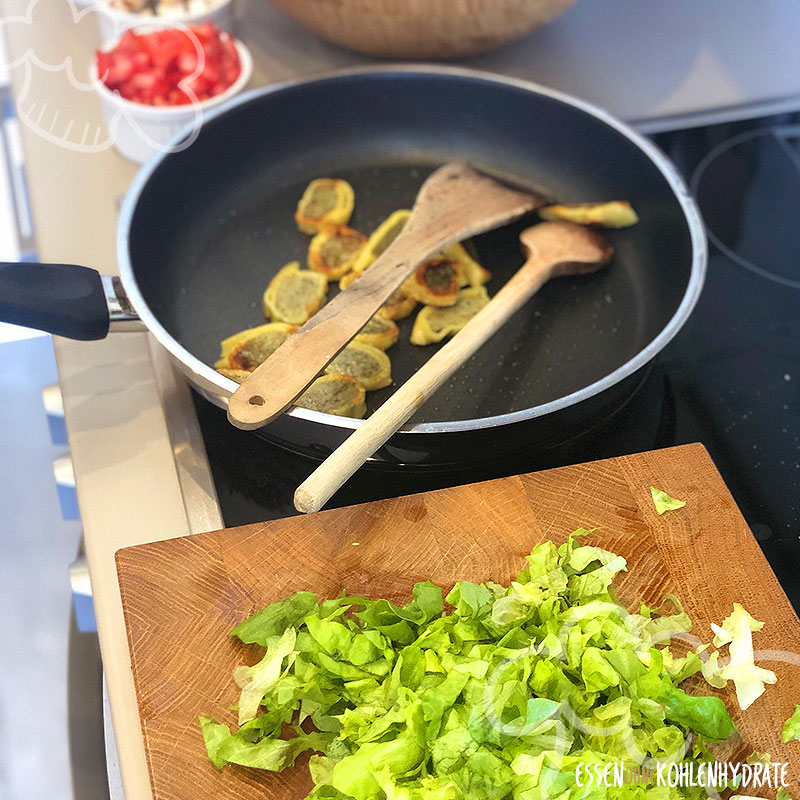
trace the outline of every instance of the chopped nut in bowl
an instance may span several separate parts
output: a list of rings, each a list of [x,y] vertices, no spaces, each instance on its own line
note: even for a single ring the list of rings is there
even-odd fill
[[[233,31],[235,27],[235,0],[76,0],[77,4],[86,7],[90,7],[98,11],[97,17],[103,46],[114,40],[125,30],[146,22],[163,19],[165,23],[174,22],[184,24],[194,24],[206,21],[210,21],[223,30]]]

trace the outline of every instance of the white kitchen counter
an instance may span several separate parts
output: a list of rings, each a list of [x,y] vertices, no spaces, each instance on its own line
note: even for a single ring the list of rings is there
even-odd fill
[[[465,63],[472,66],[535,80],[583,97],[651,130],[800,108],[800,52],[795,39],[800,26],[800,2],[789,0],[581,0],[557,22],[504,50]],[[197,531],[214,524],[214,514],[187,516],[183,496],[192,490],[200,506],[210,487],[192,485],[177,463],[146,334],[121,334],[103,342],[79,343],[56,340],[56,352],[97,611],[101,641],[127,800],[151,800],[113,556],[119,547]],[[23,126],[22,131],[40,259],[84,264],[116,273],[114,246],[117,202],[136,170],[113,152],[78,153]],[[319,41],[261,0],[249,0],[241,9],[245,19],[239,30],[253,51],[256,64],[253,85],[370,61]],[[6,14],[33,10],[32,23],[5,26],[13,58],[31,49],[41,58],[59,62],[68,53],[74,60],[76,70],[85,75],[98,37],[86,21],[74,25],[66,1],[45,0],[31,6],[31,0],[3,0]],[[34,70],[26,97],[60,112],[60,119],[102,124],[96,96],[56,84],[53,74]],[[22,67],[11,73],[19,97],[27,78]],[[171,411],[181,401],[181,388],[171,387]]]

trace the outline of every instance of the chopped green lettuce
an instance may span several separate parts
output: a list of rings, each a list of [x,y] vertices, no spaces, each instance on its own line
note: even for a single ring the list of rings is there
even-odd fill
[[[239,705],[239,724],[241,725],[255,718],[264,695],[270,691],[279,681],[283,659],[293,654],[296,637],[295,628],[287,628],[279,638],[275,637],[267,640],[267,651],[261,661],[251,667],[241,666],[234,671],[234,679],[241,690]]]
[[[240,641],[266,648],[259,663],[237,668],[233,676],[240,689],[238,730],[206,717],[199,719],[209,758],[218,769],[229,763],[277,772],[290,767],[301,753],[312,751],[308,766],[315,787],[306,800],[622,800],[633,793],[637,800],[651,800],[644,788],[611,787],[592,793],[578,783],[577,767],[596,768],[636,753],[641,765],[652,759],[710,759],[705,743],[725,740],[736,730],[723,702],[716,697],[696,696],[678,687],[700,669],[721,680],[717,652],[703,662],[702,651],[677,654],[670,650],[670,637],[689,630],[692,623],[677,598],[668,595],[658,607],[642,606],[633,614],[618,602],[612,581],[627,568],[624,557],[585,542],[591,531],[579,529],[560,546],[546,540],[535,547],[510,586],[460,581],[446,594],[431,582],[417,583],[407,604],[347,595],[320,602],[312,592],[301,592],[261,610],[231,631]],[[704,789],[687,787],[667,789],[652,800],[706,800]],[[737,611],[719,629],[741,648],[741,631],[751,623]],[[729,679],[745,679],[743,667]]]
[[[652,486],[650,488],[652,498],[658,515],[663,515],[666,511],[675,510],[685,507],[686,502],[672,497],[664,491]]]
[[[793,713],[786,721],[782,727],[781,736],[783,742],[786,743],[793,740],[800,741],[800,704],[798,704]]]
[[[266,738],[252,741],[242,729],[233,735],[227,726],[202,716],[200,722],[209,758],[216,767],[220,769],[227,763],[271,771],[280,771],[293,764],[298,756],[306,750],[322,750],[329,745],[333,735],[314,732],[307,735],[301,731],[298,736],[290,739]]]
[[[777,680],[774,672],[755,665],[751,632],[760,630],[764,623],[756,620],[738,603],[734,603],[734,611],[719,625],[712,623],[711,627],[715,635],[713,641],[715,647],[729,646],[729,660],[724,666],[719,666],[719,652],[713,653],[703,667],[703,675],[710,684],[718,688],[724,687],[729,680],[733,681],[736,691],[738,704],[742,710],[747,709],[765,690],[765,684],[774,684]]]

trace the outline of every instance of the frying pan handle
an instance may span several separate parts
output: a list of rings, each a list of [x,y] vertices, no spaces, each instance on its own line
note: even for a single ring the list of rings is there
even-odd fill
[[[102,277],[96,270],[77,265],[0,262],[0,320],[41,330],[72,339],[91,340],[106,338],[111,322],[137,319],[128,302],[117,278]]]

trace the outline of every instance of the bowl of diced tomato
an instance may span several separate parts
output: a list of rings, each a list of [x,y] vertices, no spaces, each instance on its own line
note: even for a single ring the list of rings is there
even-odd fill
[[[157,151],[167,148],[178,132],[190,126],[192,130],[198,130],[205,111],[230,99],[247,85],[252,75],[252,58],[247,48],[230,34],[219,29],[211,21],[199,24],[166,26],[162,23],[138,27],[125,31],[104,49],[97,51],[92,70],[92,79],[101,99],[106,120],[117,150],[126,157],[141,164]]]

